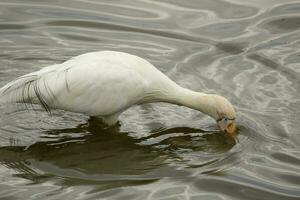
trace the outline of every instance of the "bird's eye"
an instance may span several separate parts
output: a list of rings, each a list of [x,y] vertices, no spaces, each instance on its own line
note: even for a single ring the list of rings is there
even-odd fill
[[[228,120],[228,118],[225,117],[224,120],[226,123]]]

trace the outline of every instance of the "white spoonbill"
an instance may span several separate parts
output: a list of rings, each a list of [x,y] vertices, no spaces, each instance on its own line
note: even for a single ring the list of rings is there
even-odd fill
[[[8,83],[0,89],[0,102],[4,103],[9,102],[41,104],[48,112],[51,109],[61,109],[84,114],[101,118],[108,125],[114,125],[118,120],[118,116],[124,111],[133,105],[154,102],[166,102],[188,107],[199,111],[210,116],[217,121],[219,128],[230,136],[234,136],[236,127],[235,124],[235,112],[231,103],[222,96],[197,92],[181,87],[157,69],[147,61],[137,56],[122,52],[108,51],[102,51],[98,52],[91,52],[74,57],[62,63],[49,66],[38,71],[27,74],[16,79]]]

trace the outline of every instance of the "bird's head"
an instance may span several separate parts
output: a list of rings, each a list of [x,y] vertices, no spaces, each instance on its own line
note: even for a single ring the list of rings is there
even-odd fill
[[[236,124],[235,120],[236,118],[236,114],[234,109],[231,103],[225,98],[221,96],[217,95],[211,95],[210,101],[210,108],[208,112],[209,115],[215,119],[217,123],[220,130],[230,137],[234,138],[236,134]]]

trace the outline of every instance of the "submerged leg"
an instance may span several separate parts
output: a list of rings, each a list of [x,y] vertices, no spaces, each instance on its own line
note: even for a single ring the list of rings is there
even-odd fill
[[[91,117],[90,122],[94,123],[92,122],[97,121],[95,122],[100,123],[104,125],[102,126],[108,127],[117,126],[119,125],[118,121],[119,113],[116,113],[116,114],[105,116],[97,116]]]

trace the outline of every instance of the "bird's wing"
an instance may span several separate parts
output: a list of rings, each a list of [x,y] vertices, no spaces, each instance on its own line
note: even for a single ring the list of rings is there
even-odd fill
[[[94,59],[96,55],[91,55],[83,56],[81,55],[63,63],[44,68],[39,71],[22,76],[15,80],[7,84],[0,89],[0,102],[7,102],[30,103],[36,103],[41,105],[48,111],[53,108],[57,108],[77,112],[84,113],[92,116],[99,115],[110,115],[123,110],[136,103],[141,97],[147,83],[136,71],[125,67],[123,63],[105,59],[105,57]]]

